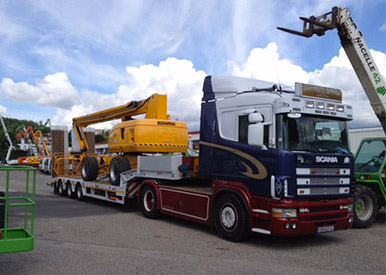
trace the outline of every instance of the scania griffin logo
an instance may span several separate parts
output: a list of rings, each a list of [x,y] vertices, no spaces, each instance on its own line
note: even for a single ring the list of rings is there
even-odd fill
[[[328,162],[329,163],[338,163],[338,159],[337,157],[325,156],[316,156],[316,162],[320,162],[324,163]]]

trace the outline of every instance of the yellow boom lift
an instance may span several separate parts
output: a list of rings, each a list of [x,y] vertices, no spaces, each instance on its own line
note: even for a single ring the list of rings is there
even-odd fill
[[[81,174],[83,181],[95,181],[98,177],[102,178],[109,175],[110,181],[113,185],[119,185],[120,173],[137,168],[137,156],[144,153],[182,153],[187,151],[188,147],[188,133],[186,123],[170,120],[170,115],[167,114],[167,95],[154,94],[148,98],[140,101],[132,101],[123,105],[73,119],[73,126],[80,145],[80,152],[72,152],[68,157],[64,154],[54,154],[53,163],[53,170],[59,176],[70,176],[75,177]],[[94,153],[87,153],[89,146],[86,139],[84,128],[90,125],[103,122],[109,121],[121,118],[122,122],[115,125],[111,130],[108,140],[108,148],[111,153],[116,153],[116,156],[100,156]],[[135,119],[133,117],[139,115],[145,114],[145,118]]]

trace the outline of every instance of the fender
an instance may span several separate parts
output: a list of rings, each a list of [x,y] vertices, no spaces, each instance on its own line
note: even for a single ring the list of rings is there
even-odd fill
[[[160,183],[158,181],[154,180],[146,179],[148,180],[144,180],[140,185],[140,188],[138,194],[137,199],[139,202],[140,195],[142,191],[142,189],[145,185],[149,185],[153,187],[156,193],[157,199],[157,209],[160,210],[160,192],[158,186]]]
[[[252,196],[250,192],[246,187],[245,185],[239,182],[229,181],[222,181],[216,180],[212,183],[215,185],[214,190],[215,188],[215,192],[212,197],[210,209],[211,209],[210,213],[211,217],[210,216],[211,224],[213,224],[213,214],[212,216],[214,203],[221,194],[228,192],[235,194],[240,200],[248,214],[249,214],[249,225],[251,226],[253,221],[252,214],[253,205],[253,200]]]

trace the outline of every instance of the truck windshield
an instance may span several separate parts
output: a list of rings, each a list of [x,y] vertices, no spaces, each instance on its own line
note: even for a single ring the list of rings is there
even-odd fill
[[[333,118],[320,117],[304,114],[299,118],[290,118],[285,114],[279,114],[277,117],[277,141],[278,149],[293,151],[325,152],[328,153],[349,153],[348,136],[348,129],[346,121]]]
[[[355,161],[355,168],[356,172],[378,172],[385,157],[386,153],[386,140],[368,140],[363,142],[356,156]]]

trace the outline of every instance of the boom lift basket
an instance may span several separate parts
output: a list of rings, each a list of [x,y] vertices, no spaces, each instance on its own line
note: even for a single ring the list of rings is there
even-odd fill
[[[35,205],[36,172],[36,169],[26,166],[0,166],[0,246],[0,253],[28,251],[33,250],[34,246],[34,227]],[[11,174],[17,173],[21,174],[25,171],[25,189],[24,194],[16,196],[11,196],[10,180]],[[21,215],[9,215],[11,207],[18,208],[24,208],[24,216],[24,220],[21,222],[16,218]],[[10,222],[18,225],[15,227],[11,227],[9,223]]]

